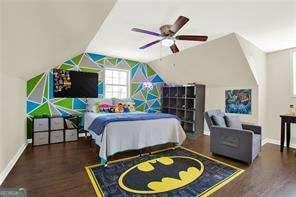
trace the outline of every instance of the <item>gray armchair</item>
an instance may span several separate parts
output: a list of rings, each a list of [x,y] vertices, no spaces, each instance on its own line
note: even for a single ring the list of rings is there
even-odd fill
[[[209,128],[210,132],[210,151],[215,154],[224,156],[242,161],[246,163],[251,164],[261,150],[261,127],[253,125],[246,124],[242,124],[242,129],[236,129],[228,127],[215,125],[213,121],[213,116],[226,116],[221,110],[212,110],[205,112],[205,119]]]

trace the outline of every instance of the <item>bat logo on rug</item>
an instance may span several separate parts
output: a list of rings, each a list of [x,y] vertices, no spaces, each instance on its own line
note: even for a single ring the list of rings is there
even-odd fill
[[[170,156],[166,157],[162,157],[146,161],[138,164],[130,168],[120,175],[118,182],[120,187],[126,191],[134,193],[144,194],[148,194],[166,192],[180,188],[185,186],[191,183],[201,176],[204,170],[204,165],[198,160],[190,157],[180,156]]]

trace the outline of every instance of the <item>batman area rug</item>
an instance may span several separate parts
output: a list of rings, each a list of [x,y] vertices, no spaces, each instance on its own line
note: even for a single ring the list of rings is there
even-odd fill
[[[92,184],[96,192],[97,196],[156,196],[184,196],[188,197],[193,196],[208,196],[228,183],[241,174],[243,170],[230,165],[205,156],[185,148],[181,147],[157,151],[150,155],[134,157],[110,162],[106,167],[99,164],[91,166],[87,166],[86,169]]]

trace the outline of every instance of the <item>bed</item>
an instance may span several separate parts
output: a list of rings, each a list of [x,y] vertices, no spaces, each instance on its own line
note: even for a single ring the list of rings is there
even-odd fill
[[[104,163],[106,163],[108,157],[116,153],[129,150],[136,150],[167,143],[171,143],[182,144],[186,137],[186,135],[179,121],[176,116],[168,114],[158,113],[153,114],[151,113],[140,112],[120,113],[102,113],[86,112],[84,116],[84,129],[89,132],[91,136],[95,141],[96,144],[100,147],[99,156]]]

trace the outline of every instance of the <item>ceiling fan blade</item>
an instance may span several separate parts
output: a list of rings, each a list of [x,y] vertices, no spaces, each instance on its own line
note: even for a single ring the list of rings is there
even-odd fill
[[[155,41],[154,41],[145,45],[142,46],[138,49],[144,49],[149,47],[161,41],[162,40],[157,40]]]
[[[170,29],[173,33],[174,34],[178,32],[189,20],[189,19],[183,16],[179,16],[177,20],[175,22],[171,27]]]
[[[208,38],[208,36],[194,35],[179,35],[175,37],[177,40],[183,40],[198,41],[206,41]]]
[[[179,50],[175,43],[174,44],[170,46],[171,51],[174,53],[178,53],[179,51]]]
[[[131,31],[143,33],[156,36],[160,36],[160,34],[156,32],[146,30],[137,28],[132,28]]]

